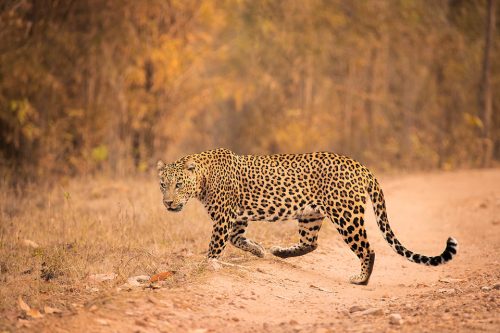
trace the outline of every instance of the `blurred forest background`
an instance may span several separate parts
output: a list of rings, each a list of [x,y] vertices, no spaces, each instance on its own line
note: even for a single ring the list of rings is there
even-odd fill
[[[42,177],[99,173],[119,175],[147,172],[159,156],[170,161],[186,154],[218,147],[227,147],[240,154],[255,153],[301,152],[326,150],[349,155],[378,170],[445,169],[488,166],[500,159],[500,50],[498,43],[499,7],[494,0],[382,0],[359,1],[323,0],[113,0],[1,0],[0,5],[0,169],[4,179],[38,179]]]

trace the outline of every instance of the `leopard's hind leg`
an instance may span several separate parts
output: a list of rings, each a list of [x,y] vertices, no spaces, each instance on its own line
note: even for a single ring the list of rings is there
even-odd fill
[[[300,256],[304,255],[313,251],[317,248],[317,243],[318,233],[321,227],[324,217],[322,216],[312,216],[310,217],[302,217],[298,219],[299,232],[300,238],[299,242],[289,247],[281,247],[275,246],[270,248],[270,252],[274,255],[283,258],[293,257]]]
[[[361,273],[350,277],[350,282],[354,284],[367,285],[374,266],[375,256],[374,251],[370,249],[370,245],[367,239],[366,230],[364,224],[364,219],[363,215],[364,209],[361,205],[356,205],[353,210],[344,210],[331,214],[331,220],[336,226],[337,230],[342,236],[345,242],[361,261]]]

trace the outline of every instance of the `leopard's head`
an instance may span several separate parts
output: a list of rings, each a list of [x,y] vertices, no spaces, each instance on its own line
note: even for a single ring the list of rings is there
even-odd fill
[[[199,188],[197,173],[197,163],[192,159],[182,159],[170,164],[166,164],[162,161],[157,162],[157,168],[159,173],[160,183],[160,188],[163,195],[163,203],[168,211],[177,212],[181,211],[189,199],[197,195]]]

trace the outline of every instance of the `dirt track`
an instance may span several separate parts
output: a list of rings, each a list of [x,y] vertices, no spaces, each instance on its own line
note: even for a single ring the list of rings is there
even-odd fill
[[[365,332],[397,331],[440,332],[500,331],[500,258],[500,170],[487,170],[426,174],[380,179],[386,195],[390,223],[397,237],[410,249],[423,254],[434,255],[442,252],[447,236],[454,236],[459,242],[459,254],[451,263],[437,268],[421,266],[408,262],[391,250],[377,230],[371,210],[367,210],[367,225],[369,237],[377,256],[373,275],[367,287],[348,284],[348,277],[359,270],[359,262],[336,234],[332,225],[326,222],[320,235],[318,250],[305,256],[283,260],[268,256],[262,260],[241,254],[237,257],[229,256],[224,260],[244,267],[226,267],[217,271],[209,271],[172,289],[144,290],[117,293],[92,308],[83,308],[73,315],[41,321],[36,327],[47,331],[172,332],[316,332],[342,331]],[[393,312],[402,316],[401,325],[390,324],[390,316]]]

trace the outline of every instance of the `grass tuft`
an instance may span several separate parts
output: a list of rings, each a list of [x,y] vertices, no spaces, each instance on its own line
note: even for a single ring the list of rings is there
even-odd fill
[[[0,184],[0,313],[5,314],[0,321],[0,328],[11,328],[21,310],[15,304],[20,295],[32,307],[41,309],[46,305],[71,310],[72,304],[83,303],[114,291],[130,277],[137,275],[151,275],[164,271],[177,271],[165,287],[177,285],[203,273],[204,268],[202,264],[210,238],[212,222],[200,203],[193,199],[180,214],[166,212],[161,203],[161,194],[154,178],[148,179],[132,178],[115,180],[107,179],[75,179],[48,187],[33,185],[14,189]],[[249,229],[250,236],[266,246],[291,243],[297,240],[295,225],[291,222],[279,225],[271,224],[252,224]],[[113,273],[118,275],[115,279],[96,284],[89,279],[90,274]],[[223,256],[227,258],[250,258],[250,255],[228,245]]]

